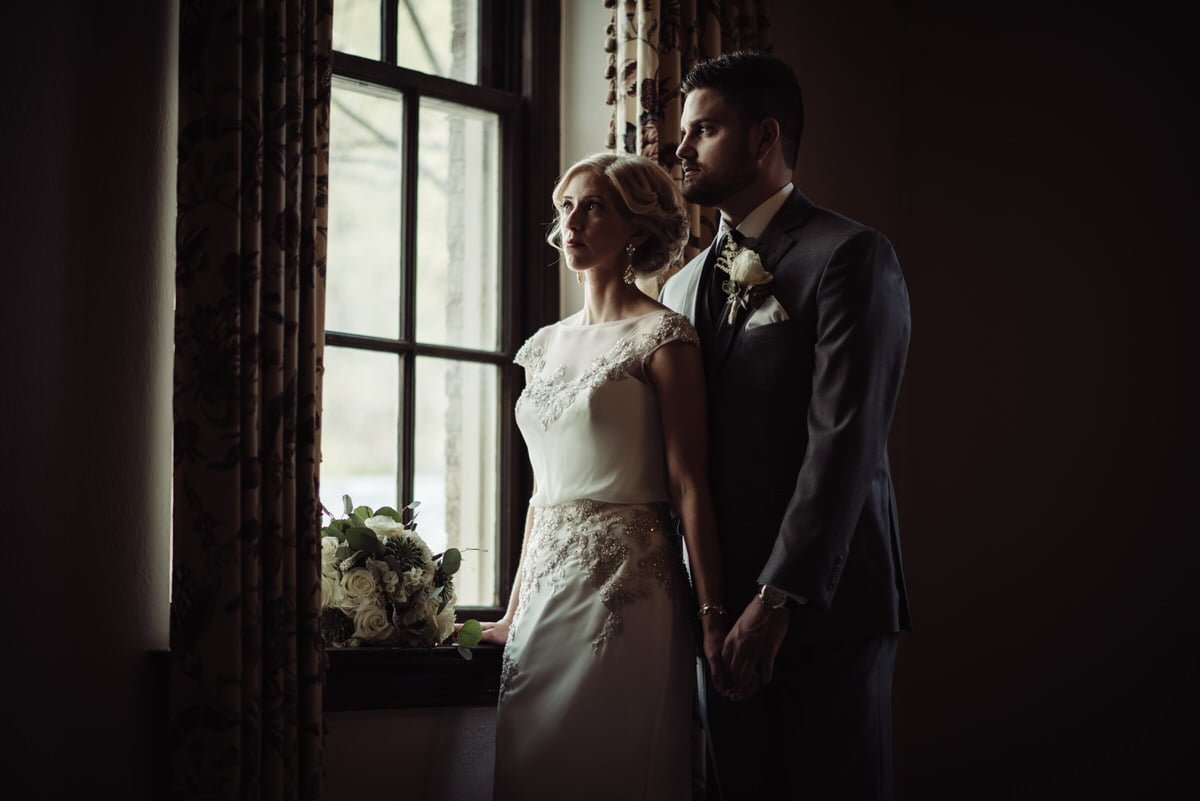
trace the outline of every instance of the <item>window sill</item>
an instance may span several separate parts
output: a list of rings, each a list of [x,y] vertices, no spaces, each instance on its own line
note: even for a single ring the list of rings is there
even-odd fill
[[[328,664],[326,672],[325,707],[330,711],[446,706],[484,706],[497,704],[502,647],[490,645],[480,645],[473,649],[473,659],[465,660],[452,646],[428,649],[372,647],[344,649],[327,649]]]

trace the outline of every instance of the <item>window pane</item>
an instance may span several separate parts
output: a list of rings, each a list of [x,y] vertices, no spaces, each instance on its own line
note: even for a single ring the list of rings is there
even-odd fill
[[[332,89],[326,328],[335,331],[397,339],[400,332],[400,251],[402,103],[397,95],[336,78]]]
[[[496,114],[424,98],[420,107],[417,262],[417,340],[425,342],[489,350],[497,349],[499,298],[499,229],[498,156],[499,122]]]
[[[468,83],[478,83],[478,0],[400,0],[398,12],[397,37],[397,50],[399,66]]]
[[[334,16],[333,40],[332,49],[377,60],[381,60],[381,0],[337,0],[336,12]]]
[[[323,405],[321,442],[320,497],[326,508],[339,518],[343,512],[342,496],[348,493],[357,505],[398,507],[404,500],[398,497],[398,467],[400,368],[398,355],[329,346],[324,351]]]
[[[464,551],[462,567],[454,579],[459,605],[493,605],[497,602],[495,581],[498,535],[498,477],[499,467],[498,417],[498,367],[419,356],[416,367],[415,452],[414,497],[421,502],[418,531],[436,553],[447,546],[485,549],[481,551]]]

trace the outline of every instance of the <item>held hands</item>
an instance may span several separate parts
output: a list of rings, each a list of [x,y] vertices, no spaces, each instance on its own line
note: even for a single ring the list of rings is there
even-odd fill
[[[788,628],[789,614],[785,609],[769,609],[755,597],[750,602],[726,636],[721,652],[721,659],[724,663],[727,674],[728,691],[722,693],[727,698],[734,701],[744,700],[754,695],[761,685],[769,683],[773,675],[774,664]]]

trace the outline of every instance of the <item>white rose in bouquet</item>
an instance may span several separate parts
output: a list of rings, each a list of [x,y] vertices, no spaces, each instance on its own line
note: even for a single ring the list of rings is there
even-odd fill
[[[398,536],[410,533],[404,525],[388,515],[376,515],[365,519],[363,525],[370,529],[378,536],[384,538]]]
[[[344,601],[343,606],[358,607],[372,601],[376,592],[376,582],[374,577],[368,569],[360,567],[352,568],[344,573],[341,579],[341,587],[344,592]]]
[[[386,642],[394,638],[396,633],[384,609],[376,604],[364,604],[357,609],[354,616],[354,636],[368,642]]]
[[[323,610],[331,607],[339,606],[344,599],[344,593],[341,588],[339,571],[337,565],[336,553],[339,543],[336,537],[323,537],[321,541],[322,547],[321,592],[321,606]]]

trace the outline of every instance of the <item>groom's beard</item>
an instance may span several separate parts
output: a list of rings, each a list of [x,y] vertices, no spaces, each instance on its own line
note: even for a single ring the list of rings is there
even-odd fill
[[[723,201],[744,189],[753,183],[757,175],[757,171],[753,162],[748,162],[721,170],[714,170],[702,165],[700,175],[690,180],[685,176],[682,194],[688,202],[710,207],[719,206]]]

